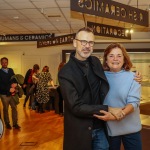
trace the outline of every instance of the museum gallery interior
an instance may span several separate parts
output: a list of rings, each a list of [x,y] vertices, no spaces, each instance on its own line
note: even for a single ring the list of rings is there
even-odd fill
[[[142,135],[142,144],[143,150],[149,150],[150,144],[149,136],[150,138],[150,1],[148,0],[0,0],[0,58],[7,57],[9,61],[8,63],[8,67],[13,69],[15,74],[19,74],[25,77],[27,71],[32,68],[34,64],[38,64],[41,72],[44,66],[48,66],[55,88],[49,88],[49,101],[45,108],[45,113],[37,113],[35,109],[28,108],[28,100],[26,107],[23,107],[24,101],[26,97],[24,93],[19,99],[19,104],[17,105],[18,117],[18,124],[22,127],[18,130],[13,128],[11,129],[7,129],[4,124],[4,131],[2,136],[0,139],[0,149],[3,150],[63,150],[63,141],[64,129],[63,125],[64,119],[64,103],[63,106],[63,113],[60,113],[59,106],[60,97],[57,89],[58,85],[58,67],[61,62],[67,63],[70,57],[70,53],[75,50],[72,43],[76,32],[81,28],[87,26],[93,29],[95,36],[95,42],[92,55],[97,57],[102,63],[104,50],[110,43],[117,42],[123,44],[127,51],[133,64],[131,71],[138,71],[142,74],[140,108],[140,116],[142,127],[141,133]],[[4,121],[3,114],[3,105],[0,99],[0,108],[1,120]],[[10,124],[12,124],[11,115],[11,108],[9,107]]]

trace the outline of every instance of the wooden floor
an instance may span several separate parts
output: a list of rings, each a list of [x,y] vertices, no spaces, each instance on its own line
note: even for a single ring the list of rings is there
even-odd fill
[[[14,129],[8,130],[10,129],[5,129],[4,135],[2,139],[0,141],[0,150],[62,150],[63,138],[63,120],[64,118],[60,116],[53,111],[48,111],[42,114],[37,113],[33,110],[27,109],[29,108],[23,109],[23,99],[21,99],[18,108],[19,121],[18,122],[22,129],[18,130]],[[149,150],[150,144],[150,139],[149,141],[150,133],[150,116],[145,114],[144,114],[142,115],[141,116],[141,120],[143,125],[142,134],[143,150]],[[144,109],[143,106],[142,109]]]
[[[27,109],[29,108],[23,109],[23,102],[21,102],[18,106],[18,114],[19,119],[18,123],[21,127],[21,129],[20,130],[14,129],[8,130],[10,129],[5,129],[4,135],[2,139],[0,141],[0,150],[62,150],[63,136],[63,117],[61,117],[53,111],[48,111],[44,113],[41,114],[37,113],[33,110]]]

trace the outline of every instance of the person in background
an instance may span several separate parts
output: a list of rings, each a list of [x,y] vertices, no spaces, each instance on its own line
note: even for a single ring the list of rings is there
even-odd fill
[[[60,88],[59,83],[57,80],[58,88],[57,86],[57,90],[59,97],[59,115],[62,116],[63,116],[63,99]],[[58,70],[58,72],[62,69],[65,64],[65,62],[61,62],[59,65]],[[57,79],[58,81],[58,78]]]
[[[29,108],[31,108],[31,105],[34,99],[34,94],[32,93],[33,94],[29,93],[29,91],[30,89],[33,84],[32,78],[33,74],[38,72],[39,70],[40,69],[38,64],[35,64],[33,67],[33,69],[29,69],[26,73],[24,82],[23,87],[24,88],[26,92],[25,93],[26,95],[23,106],[25,109],[26,105],[26,104],[29,98]]]
[[[44,113],[43,107],[43,103],[44,104],[48,102],[50,98],[49,97],[49,89],[48,85],[49,81],[51,85],[53,88],[54,86],[53,80],[49,71],[49,67],[48,66],[44,66],[41,73],[39,73],[35,76],[37,77],[39,81],[37,82],[36,95],[36,100],[38,103],[38,110],[36,110],[40,113]]]
[[[2,58],[1,59],[1,64],[2,68],[0,70],[0,97],[3,105],[3,109],[4,121],[7,129],[11,129],[12,127],[10,124],[8,109],[9,109],[9,105],[11,106],[12,112],[12,118],[13,126],[16,129],[20,129],[20,126],[18,124],[18,117],[17,106],[15,101],[12,97],[14,94],[16,89],[15,88],[17,84],[18,83],[14,80],[11,80],[11,78],[14,74],[14,72],[12,68],[8,68],[8,58],[4,57]]]
[[[101,115],[100,110],[105,110],[107,113],[109,109],[108,105],[104,105],[104,100],[109,90],[109,85],[104,72],[102,65],[97,57],[91,55],[93,51],[94,41],[94,35],[92,30],[88,27],[84,27],[77,32],[74,40],[73,41],[73,45],[76,49],[75,52],[71,53],[69,60],[59,72],[58,77],[61,90],[64,101],[64,109],[65,107],[64,116],[64,140],[63,149],[66,150],[108,150],[109,146],[107,138],[106,124],[105,121],[98,119],[92,115],[96,114]],[[110,112],[108,118],[114,120],[115,118]]]
[[[110,107],[114,107],[118,108],[118,111],[114,113],[110,108],[110,112],[114,115],[116,119],[112,121],[113,120],[109,121],[108,116],[108,112],[102,111],[100,112],[105,114],[104,116],[100,116],[94,115],[100,119],[107,121],[108,135],[109,133],[110,139],[110,150],[120,150],[121,146],[121,142],[122,142],[125,150],[142,150],[142,146],[140,130],[141,130],[140,113],[139,109],[141,93],[141,85],[137,82],[134,79],[134,73],[130,71],[132,64],[129,56],[128,55],[124,46],[118,43],[112,43],[106,48],[104,52],[103,65],[108,82],[110,86],[109,92],[108,93],[106,97],[105,96],[104,104],[109,106]]]
[[[39,72],[39,70],[38,70],[34,72],[32,76],[32,80],[33,84],[30,88],[29,90],[29,94],[33,95],[33,102],[31,103],[31,107],[33,110],[37,110],[38,104],[38,102],[36,100],[36,95],[35,97],[36,92],[37,84],[39,80],[37,77],[36,77]]]

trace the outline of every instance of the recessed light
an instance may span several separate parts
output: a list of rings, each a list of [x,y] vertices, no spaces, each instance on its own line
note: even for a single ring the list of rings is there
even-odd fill
[[[12,17],[17,20],[18,19],[20,18],[17,16]]]

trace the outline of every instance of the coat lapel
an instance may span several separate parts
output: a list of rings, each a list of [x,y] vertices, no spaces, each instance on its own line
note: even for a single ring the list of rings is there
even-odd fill
[[[101,64],[100,60],[98,60],[93,57],[91,57],[89,59],[91,61],[92,66],[94,72],[98,77],[102,78],[104,80],[107,82],[107,80],[105,74],[104,74],[104,70],[102,69],[102,67],[100,67],[99,63]],[[99,62],[98,61],[99,61]],[[96,63],[97,62],[97,63]],[[101,66],[102,66],[102,65]]]

